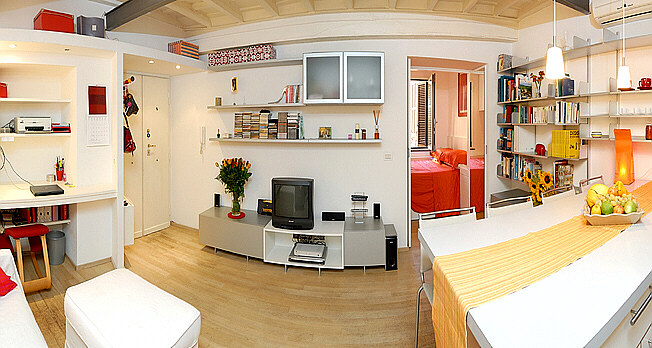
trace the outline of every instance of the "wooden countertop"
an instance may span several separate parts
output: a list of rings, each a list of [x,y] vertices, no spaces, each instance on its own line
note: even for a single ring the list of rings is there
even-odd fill
[[[60,183],[57,184],[64,190],[64,194],[59,195],[43,196],[35,197],[31,192],[28,184],[16,184],[18,185],[6,184],[0,185],[0,209],[9,209],[70,204],[80,203],[115,198],[117,197],[117,191],[114,185],[110,184],[99,185],[78,187],[68,187]],[[50,184],[39,182],[34,185]]]

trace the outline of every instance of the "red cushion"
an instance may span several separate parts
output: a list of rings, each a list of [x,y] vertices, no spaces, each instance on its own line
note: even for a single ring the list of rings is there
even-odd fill
[[[7,249],[11,250],[12,254],[14,252],[12,243],[11,242],[8,235],[6,234],[0,234],[0,249]]]
[[[448,165],[453,168],[457,168],[458,164],[467,164],[467,152],[463,150],[450,150],[443,153],[440,157],[440,162]]]
[[[4,269],[3,271],[0,267],[0,296],[4,296],[5,295],[15,288],[16,288],[17,284],[13,281],[11,280],[9,276],[5,274]]]
[[[43,235],[47,234],[49,230],[45,225],[40,224],[31,225],[18,227],[9,228],[5,229],[5,233],[15,239],[30,237],[34,237]]]
[[[42,245],[40,238],[41,237],[29,237],[28,239],[30,247],[30,251],[33,252],[40,252],[43,250]]]
[[[441,156],[445,153],[452,150],[451,148],[439,148],[432,152],[431,153],[432,157],[439,162],[441,161]]]

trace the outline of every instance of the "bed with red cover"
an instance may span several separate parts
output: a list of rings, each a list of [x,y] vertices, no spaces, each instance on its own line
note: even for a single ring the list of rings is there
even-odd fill
[[[411,204],[412,210],[418,213],[425,213],[460,208],[460,171],[457,164],[466,164],[466,152],[462,150],[452,150],[457,158],[440,161],[436,161],[432,159],[411,160],[411,179],[412,199]],[[484,159],[471,159],[469,164],[470,174],[470,197],[471,205],[476,207],[476,212],[484,211]],[[448,149],[439,149],[433,155],[439,159],[441,152],[452,151]]]

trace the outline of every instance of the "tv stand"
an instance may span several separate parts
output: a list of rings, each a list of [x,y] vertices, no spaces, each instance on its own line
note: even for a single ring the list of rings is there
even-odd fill
[[[271,221],[264,227],[264,262],[279,264],[284,265],[286,273],[288,266],[298,266],[303,267],[318,268],[320,274],[322,269],[344,269],[344,227],[345,223],[342,221],[322,221],[316,220],[313,229],[307,230],[298,230],[282,229],[273,227]],[[300,262],[288,261],[288,257],[294,245],[293,236],[295,234],[324,237],[327,249],[326,252],[326,259],[324,264],[316,264]]]

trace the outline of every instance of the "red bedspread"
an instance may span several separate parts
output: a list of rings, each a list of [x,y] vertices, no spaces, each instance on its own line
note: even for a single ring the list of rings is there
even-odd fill
[[[470,171],[470,202],[471,206],[475,206],[476,212],[480,212],[484,211],[485,202],[484,201],[485,190],[484,189],[484,159],[477,159],[471,158],[469,163]]]
[[[431,160],[415,160],[411,162],[411,178],[412,200],[411,205],[413,210],[418,213],[424,213],[452,209],[456,209],[460,207],[460,192],[459,188],[460,174],[458,169],[454,169],[448,166],[436,163]]]

